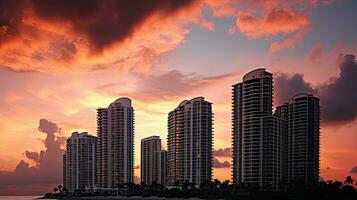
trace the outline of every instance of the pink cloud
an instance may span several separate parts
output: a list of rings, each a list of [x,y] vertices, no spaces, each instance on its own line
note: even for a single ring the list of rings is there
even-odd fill
[[[270,45],[269,52],[274,52],[279,51],[285,49],[291,48],[295,48],[296,44],[299,40],[303,39],[303,38],[308,31],[305,29],[306,30],[302,30],[291,37],[287,38],[286,39],[282,41],[278,41],[274,42]]]
[[[243,15],[239,16],[236,23],[239,30],[245,35],[249,37],[256,38],[265,36],[274,35],[281,33],[284,34],[288,34],[300,30],[305,27],[309,26],[310,22],[309,18],[302,14],[291,8],[282,8],[284,9],[271,10],[266,16],[262,18],[258,18],[252,15]]]
[[[308,58],[309,61],[311,62],[315,62],[323,56],[324,52],[324,50],[322,46],[320,45],[322,44],[316,44],[310,51]]]

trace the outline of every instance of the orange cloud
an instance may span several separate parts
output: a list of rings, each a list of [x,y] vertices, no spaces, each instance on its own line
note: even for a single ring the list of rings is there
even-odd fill
[[[303,29],[301,28],[307,27],[310,23],[308,17],[302,14],[291,8],[286,8],[284,9],[272,10],[263,18],[258,18],[252,15],[242,15],[238,17],[237,22],[237,26],[242,33],[249,37],[257,38],[260,37],[279,34],[280,33],[284,34],[288,34]]]
[[[230,0],[219,0],[221,1],[213,0],[207,0],[206,2],[205,0],[205,5],[210,8],[214,17],[231,16],[235,16],[237,12],[235,8],[235,2]]]
[[[210,21],[203,19],[199,21],[198,24],[200,26],[204,28],[205,28],[210,31],[214,31],[215,29],[214,23]]]
[[[306,30],[300,30],[302,31],[298,32],[293,36],[282,41],[278,41],[274,42],[270,45],[269,51],[271,52],[275,52],[281,50],[290,48],[294,48],[295,47],[297,42],[303,38],[308,31]]]
[[[188,31],[181,25],[189,23],[198,23],[210,30],[214,29],[213,24],[207,21],[200,21],[198,18],[201,12],[201,4],[190,0],[180,1],[151,1],[145,2],[139,1],[133,5],[120,1],[92,1],[84,6],[79,3],[70,1],[66,2],[48,1],[44,3],[33,0],[20,3],[13,2],[4,4],[3,13],[0,18],[0,67],[10,69],[14,71],[39,71],[43,72],[70,71],[81,71],[115,69],[121,72],[130,71],[147,71],[154,58],[161,53],[171,50],[182,42]]]

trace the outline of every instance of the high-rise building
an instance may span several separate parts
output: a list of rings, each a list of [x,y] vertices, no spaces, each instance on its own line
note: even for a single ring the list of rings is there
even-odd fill
[[[167,151],[165,150],[160,150],[162,151],[154,152],[157,154],[158,160],[159,171],[158,174],[158,183],[165,186],[167,185]]]
[[[286,146],[285,155],[286,159],[285,172],[285,178],[288,183],[292,183],[313,184],[318,183],[319,177],[319,165],[320,143],[320,112],[319,99],[311,94],[302,93],[294,96],[286,103],[276,108],[276,114],[287,121],[287,130],[285,138]]]
[[[120,98],[110,104],[108,108],[97,108],[97,124],[98,146],[97,156],[98,158],[98,171],[97,176],[98,182],[98,186],[104,188],[118,188],[122,183],[133,182],[134,170],[134,110],[131,103],[131,99],[127,98]]]
[[[67,139],[66,153],[64,157],[65,174],[64,176],[65,186],[69,192],[79,191],[83,191],[87,188],[94,187],[96,183],[96,157],[97,137],[90,135],[86,132],[81,133],[75,132]]]
[[[158,183],[160,182],[159,177],[159,163],[161,148],[161,140],[159,136],[151,136],[141,140],[141,182],[142,182],[149,185],[153,183],[153,182]]]
[[[66,173],[67,168],[66,159],[66,152],[64,152],[63,157],[63,161],[62,159],[63,163],[63,169],[62,167],[63,171],[63,175],[62,173],[63,177],[62,179],[63,185],[64,186],[62,187],[67,188],[66,185],[66,179],[67,171]]]
[[[212,103],[205,101],[203,97],[197,97],[189,101],[187,100],[180,103],[177,108],[170,112],[168,116],[168,141],[167,139],[168,147],[168,185],[174,185],[178,181],[183,182],[187,181],[198,185],[205,181],[211,181],[212,175],[212,144],[213,130],[212,126],[213,122]]]
[[[260,68],[250,72],[243,76],[243,82],[233,85],[232,104],[232,138],[233,142],[232,146],[233,162],[233,183],[236,185],[247,186],[255,188],[258,190],[278,190],[281,178],[281,147],[282,121],[276,117],[272,116],[273,94],[273,78],[271,73],[262,68]]]

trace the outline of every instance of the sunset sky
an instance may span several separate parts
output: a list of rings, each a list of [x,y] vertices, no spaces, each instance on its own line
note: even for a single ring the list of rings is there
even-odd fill
[[[96,135],[96,108],[107,106],[119,97],[128,97],[132,99],[135,112],[135,166],[140,165],[140,139],[153,135],[159,135],[166,149],[167,125],[167,114],[183,100],[202,95],[213,104],[214,118],[214,148],[217,152],[213,177],[223,180],[231,178],[230,156],[231,138],[231,85],[241,81],[242,75],[255,68],[263,67],[273,73],[275,85],[274,105],[279,105],[298,92],[308,92],[320,97],[322,110],[321,133],[321,176],[325,179],[341,179],[350,174],[357,180],[357,62],[355,56],[357,52],[357,1],[351,0],[186,0],[179,1],[159,0],[104,1],[96,0],[90,1],[78,0],[74,1],[0,0],[0,194],[39,194],[51,190],[52,186],[61,183],[61,159],[66,137],[74,131],[86,131]],[[137,168],[134,175],[140,177],[140,172]]]

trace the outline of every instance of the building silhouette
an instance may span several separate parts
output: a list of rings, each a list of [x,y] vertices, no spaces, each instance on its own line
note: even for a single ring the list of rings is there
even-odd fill
[[[66,183],[67,185],[66,175],[67,177],[67,164],[66,159],[67,161],[66,155],[66,151],[65,151],[62,158],[62,183],[64,188],[67,188]]]
[[[161,159],[161,140],[159,136],[151,136],[141,140],[141,182],[142,182],[148,185],[152,184],[154,182],[160,184],[165,184],[165,182],[162,182],[161,177]]]
[[[132,106],[131,99],[127,98],[120,98],[110,104],[108,108],[97,108],[97,124],[98,146],[97,155],[98,159],[97,166],[97,172],[98,186],[102,188],[116,188],[125,183],[129,182],[133,182],[134,168],[134,110]]]
[[[168,116],[168,140],[167,138],[168,148],[167,156],[168,158],[168,164],[167,168],[168,172],[168,185],[174,185],[178,181],[182,183],[186,181],[198,185],[206,180],[211,181],[212,175],[212,144],[213,132],[212,123],[213,125],[212,103],[205,101],[203,97],[197,97],[190,100],[186,100],[180,103],[177,108],[170,112]]]
[[[319,167],[320,145],[320,110],[319,99],[311,94],[302,93],[294,96],[287,102],[276,109],[276,114],[286,120],[285,137],[284,141],[285,145],[284,158],[286,162],[285,166],[284,178],[287,183],[302,184],[316,184],[319,180]]]
[[[158,154],[157,155],[158,159],[159,172],[158,173],[158,183],[164,186],[168,185],[167,184],[167,163],[168,159],[167,156],[167,152],[166,150],[162,150],[154,153]]]
[[[233,158],[232,162],[233,182],[236,185],[244,186],[258,190],[278,190],[282,174],[281,161],[281,156],[282,148],[281,137],[283,129],[283,123],[281,119],[272,115],[273,97],[273,78],[271,73],[262,68],[259,68],[248,73],[243,76],[243,82],[233,85],[232,104],[232,152]]]
[[[95,187],[96,183],[96,157],[97,137],[90,135],[86,132],[81,133],[73,132],[71,136],[67,139],[66,152],[63,158],[64,170],[64,185],[68,190],[70,192],[83,191],[87,188]]]

